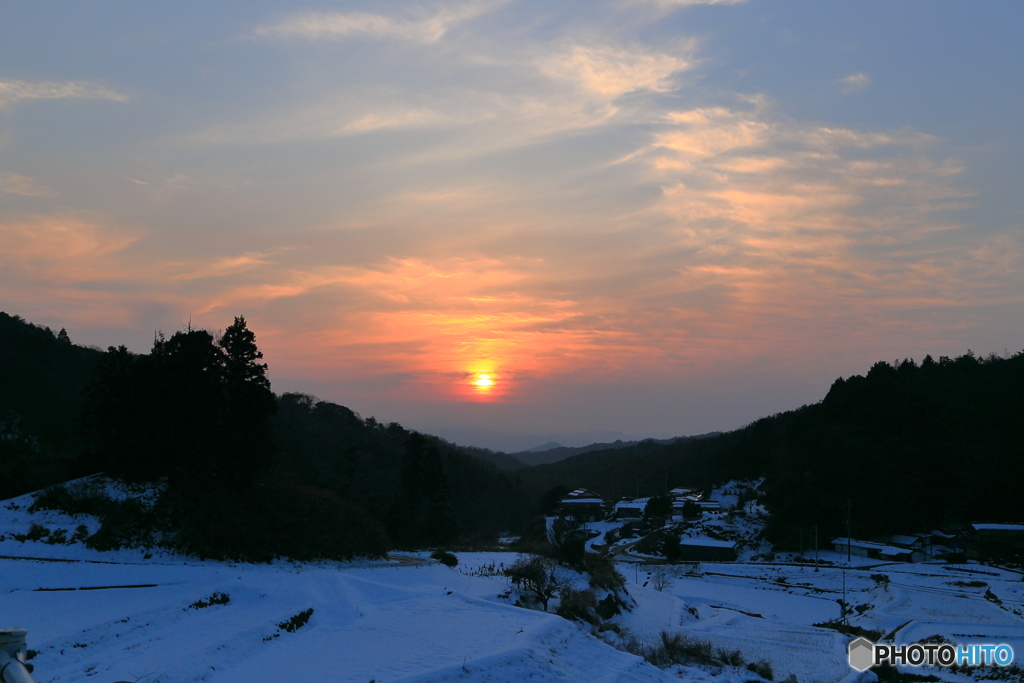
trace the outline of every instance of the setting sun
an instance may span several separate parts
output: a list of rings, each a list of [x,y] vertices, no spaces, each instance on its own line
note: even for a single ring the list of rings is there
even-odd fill
[[[479,388],[489,388],[494,385],[494,381],[492,380],[490,375],[484,374],[479,374],[474,381],[473,384]]]

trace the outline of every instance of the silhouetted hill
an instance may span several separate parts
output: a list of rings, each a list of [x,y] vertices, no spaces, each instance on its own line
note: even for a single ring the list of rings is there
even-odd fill
[[[735,478],[767,476],[764,486],[772,516],[769,532],[775,540],[794,543],[798,532],[818,525],[824,534],[843,532],[849,500],[854,535],[868,536],[929,529],[942,524],[957,525],[977,521],[1022,521],[1019,493],[1024,485],[1024,352],[1009,358],[979,358],[970,353],[955,359],[926,357],[920,365],[908,360],[898,364],[876,363],[866,375],[837,380],[821,402],[759,420],[740,430],[709,438],[664,445],[646,441],[626,448],[593,452],[516,472],[530,490],[546,490],[557,485],[589,487],[608,498],[655,495],[678,485],[701,487]]]
[[[464,446],[455,444],[443,439],[439,439],[449,446],[463,453],[485,461],[495,466],[498,470],[508,472],[527,466],[525,463],[511,455],[485,448],[470,446]]]
[[[71,477],[74,460],[82,446],[78,421],[84,398],[83,391],[102,352],[72,344],[62,329],[60,333],[28,323],[18,316],[0,312],[0,500],[66,480]]]
[[[254,337],[240,317],[219,339],[200,329],[157,337],[151,354],[133,354],[123,347],[102,351],[74,346],[62,329],[59,334],[0,312],[0,500],[101,470],[135,480],[169,482],[167,491],[153,512],[131,520],[112,520],[97,542],[108,548],[140,541],[157,529],[179,549],[203,556],[266,560],[275,555],[347,557],[354,553],[380,554],[391,540],[405,546],[434,545],[514,529],[525,520],[526,499],[519,481],[502,473],[480,453],[468,454],[442,440],[360,417],[347,408],[299,394],[272,395]],[[494,460],[518,463],[502,454],[491,454]]]
[[[606,450],[614,450],[634,447],[643,442],[651,442],[666,445],[688,440],[707,438],[719,435],[721,432],[712,432],[694,436],[683,436],[664,439],[646,439],[639,441],[625,441],[619,440],[609,443],[595,443],[580,447],[566,447],[555,444],[548,444],[549,447],[538,447],[521,452],[509,454],[510,457],[526,465],[539,465],[555,463],[570,457],[587,453]]]

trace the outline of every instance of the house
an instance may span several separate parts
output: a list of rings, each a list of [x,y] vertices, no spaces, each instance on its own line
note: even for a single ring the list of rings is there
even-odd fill
[[[974,523],[969,526],[968,538],[976,544],[978,549],[985,556],[993,553],[1000,554],[1007,552],[1015,554],[1024,549],[1024,524],[1002,523]]]
[[[895,562],[912,562],[927,559],[922,551],[917,551],[907,548],[875,542],[840,537],[833,540],[832,544],[835,552],[843,554],[848,553],[856,556]]]
[[[582,523],[603,520],[605,516],[605,504],[600,495],[588,489],[580,488],[569,493],[560,500],[562,515],[568,520]]]
[[[638,498],[640,499],[625,500],[617,502],[614,506],[614,517],[617,519],[641,519],[647,504],[650,498]]]

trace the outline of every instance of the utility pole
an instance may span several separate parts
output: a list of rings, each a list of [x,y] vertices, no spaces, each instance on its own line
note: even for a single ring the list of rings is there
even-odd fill
[[[847,523],[848,557],[848,565],[851,561],[851,548],[852,544],[851,529],[851,502],[848,498],[847,505]],[[844,582],[845,580],[845,573],[844,575]]]

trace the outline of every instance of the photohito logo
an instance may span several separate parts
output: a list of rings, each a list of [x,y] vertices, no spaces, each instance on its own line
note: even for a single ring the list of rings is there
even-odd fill
[[[917,666],[926,664],[947,667],[954,665],[967,666],[1008,666],[1013,663],[1014,655],[1013,648],[1005,644],[982,644],[956,645],[948,643],[915,643],[903,646],[895,645],[878,645],[860,636],[848,645],[849,665],[860,672],[886,662],[892,665],[902,664]]]

